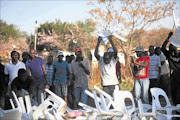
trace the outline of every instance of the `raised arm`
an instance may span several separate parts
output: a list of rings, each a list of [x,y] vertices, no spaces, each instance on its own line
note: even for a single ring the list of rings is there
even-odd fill
[[[170,38],[173,34],[173,32],[170,32],[167,38],[164,42],[162,46],[162,50],[161,48],[162,51],[165,55],[166,56],[168,55],[166,53],[168,52],[166,48],[167,44],[168,43]]]
[[[95,53],[94,54],[97,60],[101,59],[100,58],[100,55],[98,53],[99,46],[101,41],[102,41],[102,36],[101,38],[99,35],[98,40],[95,50]]]
[[[117,49],[112,40],[112,35],[108,37],[109,40],[111,44],[114,51],[114,57],[116,60],[117,56]]]

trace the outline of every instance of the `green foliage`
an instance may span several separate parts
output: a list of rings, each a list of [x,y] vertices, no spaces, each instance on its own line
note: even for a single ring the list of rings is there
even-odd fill
[[[84,50],[83,50],[86,57],[90,60],[92,60],[92,56],[91,52],[89,48],[84,48]]]
[[[81,28],[83,32],[85,32],[89,33],[94,31],[95,29],[96,28],[92,26],[93,21],[88,19],[83,23],[82,21],[78,21],[77,23],[78,27],[80,27]]]
[[[120,83],[120,90],[126,90],[131,91],[133,89],[133,85],[132,82],[126,81],[122,81],[122,83]]]
[[[15,25],[11,24],[10,25],[5,22],[4,21],[0,19],[0,38],[1,40],[5,40],[5,42],[8,42],[9,38],[13,38],[11,39],[16,40],[21,37],[27,37],[27,34],[24,32],[22,32],[18,29],[17,28]]]

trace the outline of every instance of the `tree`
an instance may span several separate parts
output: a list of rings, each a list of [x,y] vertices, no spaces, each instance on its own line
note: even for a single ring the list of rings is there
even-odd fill
[[[135,40],[139,39],[139,36],[146,30],[151,27],[151,25],[162,19],[172,15],[172,12],[173,6],[177,3],[173,2],[163,2],[163,3],[157,0],[150,1],[142,0],[118,0],[120,1],[114,0],[98,0],[97,2],[93,1],[94,2],[90,1],[88,4],[93,6],[93,8],[89,12],[93,18],[96,22],[98,25],[98,22],[109,24],[113,19],[117,19],[120,25],[119,30],[122,33],[127,35],[125,37],[129,40],[125,43],[116,39],[116,45],[117,43],[119,49],[124,53],[125,57],[126,65],[128,65],[128,69],[129,73],[131,73],[130,60],[129,56],[133,47],[134,47],[133,44]],[[143,45],[140,42],[139,45]]]
[[[92,38],[90,33],[94,31],[95,27],[94,29],[93,22],[90,20],[86,20],[85,22],[79,21],[75,24],[64,22],[64,23],[59,20],[55,20],[55,22],[46,22],[40,25],[39,29],[38,30],[38,44],[40,48],[39,51],[40,51],[45,48],[49,51],[51,48],[58,47],[58,49],[72,51],[70,52],[74,51],[75,47],[75,45],[80,47],[84,49],[85,48],[89,48],[90,50],[91,44],[91,38]],[[77,42],[76,44],[73,42]]]
[[[14,24],[8,24],[4,21],[0,19],[0,40],[2,40],[6,42],[8,42],[10,38],[11,38],[16,41],[17,40],[19,40],[17,39],[21,37],[25,37],[28,35],[26,33],[21,31],[18,29],[17,28]]]

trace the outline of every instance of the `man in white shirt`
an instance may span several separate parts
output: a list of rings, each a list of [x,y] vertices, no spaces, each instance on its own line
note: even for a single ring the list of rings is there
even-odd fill
[[[19,61],[19,57],[20,57],[18,52],[16,51],[12,51],[11,54],[11,58],[10,62],[5,65],[4,74],[5,72],[6,79],[9,79],[8,85],[10,85],[14,79],[15,78],[18,76],[18,70],[22,68],[26,69],[25,64],[23,62]]]
[[[98,49],[102,39],[101,37],[98,37],[98,41],[95,51],[95,56],[96,58],[99,62],[100,67],[101,71],[101,77],[102,83],[101,81],[103,88],[103,90],[110,95],[113,96],[113,93],[116,85],[119,89],[119,82],[116,75],[116,64],[118,60],[117,54],[117,50],[112,40],[112,36],[110,36],[109,39],[110,42],[114,51],[113,57],[109,52],[104,53],[104,55],[102,58],[98,53]]]

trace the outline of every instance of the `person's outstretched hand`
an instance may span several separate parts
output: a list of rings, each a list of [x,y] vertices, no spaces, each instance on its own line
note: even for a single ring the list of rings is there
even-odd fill
[[[173,34],[173,32],[171,31],[168,36],[169,39]]]
[[[98,39],[99,44],[102,40],[102,37],[100,35],[98,38]]]
[[[109,38],[107,39],[112,40],[113,36],[111,35],[107,37]]]

